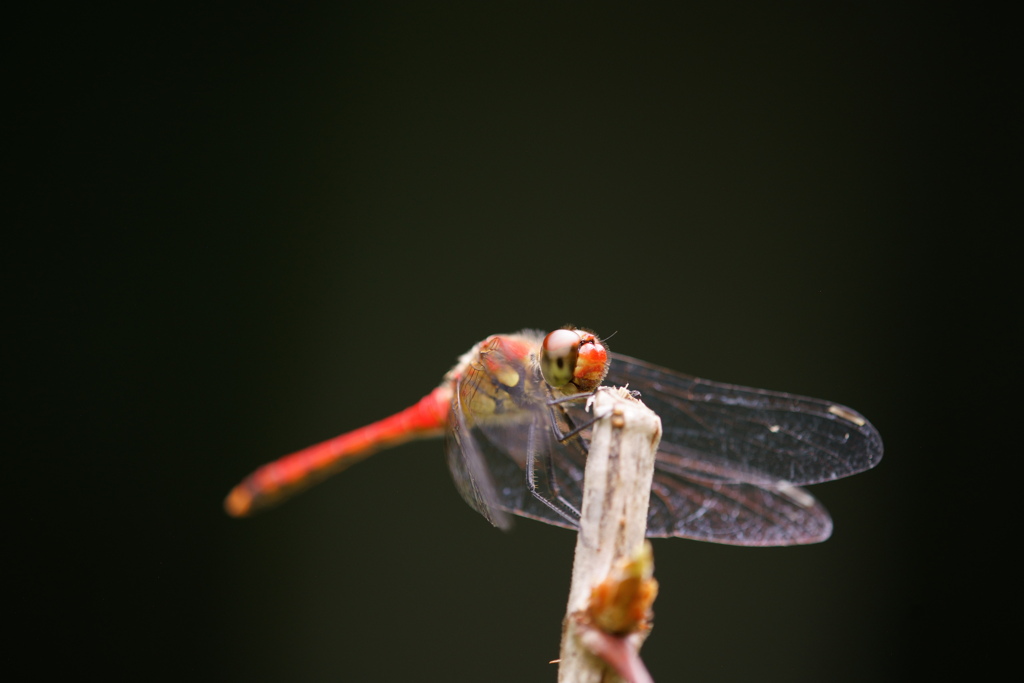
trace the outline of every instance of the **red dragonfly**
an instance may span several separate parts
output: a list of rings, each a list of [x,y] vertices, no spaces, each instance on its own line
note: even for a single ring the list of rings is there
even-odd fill
[[[828,401],[707,381],[607,351],[606,343],[588,330],[566,327],[547,334],[532,330],[486,338],[463,355],[438,387],[414,405],[390,417],[294,453],[258,468],[229,493],[224,508],[238,518],[275,504],[376,451],[414,439],[443,436],[450,472],[463,498],[495,526],[509,528],[513,514],[568,528],[576,528],[582,499],[583,476],[593,419],[584,401],[604,382],[638,391],[642,401],[661,417],[663,430],[651,492],[647,536],[680,537],[731,544],[756,546],[805,544],[827,539],[833,526],[827,511],[800,486],[837,479],[871,468],[882,459],[882,442],[876,429],[855,410]]]

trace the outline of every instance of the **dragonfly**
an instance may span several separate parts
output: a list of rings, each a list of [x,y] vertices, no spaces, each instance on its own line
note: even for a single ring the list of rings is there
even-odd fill
[[[514,515],[576,529],[583,496],[584,470],[595,416],[588,412],[587,398],[603,385],[627,387],[660,417],[663,432],[656,458],[649,505],[647,532],[648,537],[677,537],[744,546],[782,546],[820,542],[831,536],[832,520],[826,510],[803,486],[842,478],[874,467],[883,455],[881,435],[860,413],[843,405],[809,397],[709,381],[609,351],[606,341],[587,329],[567,326],[549,333],[533,330],[489,336],[462,355],[436,388],[413,405],[389,417],[296,452],[259,467],[228,493],[223,506],[229,515],[241,518],[272,506],[376,452],[415,439],[443,437],[447,463],[456,487],[465,501],[495,526],[508,530]]]

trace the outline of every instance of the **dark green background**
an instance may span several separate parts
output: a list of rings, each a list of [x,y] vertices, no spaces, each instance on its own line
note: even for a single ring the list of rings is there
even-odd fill
[[[11,233],[35,239],[7,253],[14,318],[28,351],[12,355],[12,451],[29,470],[14,480],[16,544],[9,563],[22,573],[9,594],[28,642],[48,642],[51,656],[26,660],[38,674],[99,673],[116,680],[338,680],[553,681],[575,536],[528,520],[504,536],[465,506],[450,483],[439,442],[416,443],[372,459],[271,513],[241,522],[224,517],[220,499],[242,476],[264,461],[401,409],[434,387],[458,355],[487,334],[573,322],[609,335],[613,349],[702,377],[829,398],[860,410],[880,428],[887,456],[875,471],[813,489],[835,516],[835,536],[823,545],[786,549],[740,549],[676,540],[654,543],[661,593],[645,658],[657,681],[896,681],[977,657],[961,637],[975,628],[953,611],[976,603],[962,569],[989,561],[992,551],[972,538],[987,523],[984,486],[967,485],[983,461],[992,393],[976,392],[978,378],[998,374],[1010,324],[987,308],[1005,289],[987,283],[989,254],[1006,249],[982,237],[981,228],[998,224],[1010,120],[997,24],[932,4],[926,13],[902,6],[693,9],[667,4],[461,4],[437,8],[363,3],[361,9],[281,10],[258,6],[186,11],[177,6],[42,16],[18,27],[13,134],[30,153],[8,164],[17,178]]]

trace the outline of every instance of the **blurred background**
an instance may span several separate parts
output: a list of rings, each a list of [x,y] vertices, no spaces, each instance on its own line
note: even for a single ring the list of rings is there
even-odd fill
[[[16,351],[8,353],[14,588],[9,594],[28,641],[46,640],[54,655],[30,663],[39,678],[67,670],[146,680],[344,680],[553,681],[575,536],[525,519],[502,535],[464,504],[450,482],[440,441],[413,444],[376,456],[269,513],[242,521],[226,518],[220,504],[230,487],[263,462],[400,410],[432,389],[461,353],[488,334],[574,323],[597,330],[619,352],[706,378],[827,398],[861,410],[881,431],[887,454],[877,470],[813,488],[836,521],[831,541],[802,548],[742,549],[678,540],[654,542],[659,594],[654,632],[642,651],[655,680],[894,681],[976,657],[952,611],[977,604],[965,572],[999,558],[973,534],[988,505],[983,487],[965,487],[975,457],[1001,475],[983,439],[997,421],[978,377],[1005,389],[1011,318],[983,228],[1008,223],[1001,206],[1013,113],[998,65],[1007,50],[996,25],[935,4],[924,14],[907,5],[690,8],[672,4],[321,4],[320,9],[143,7],[36,16],[15,27],[13,139],[29,152],[6,161],[14,177],[7,272]]]

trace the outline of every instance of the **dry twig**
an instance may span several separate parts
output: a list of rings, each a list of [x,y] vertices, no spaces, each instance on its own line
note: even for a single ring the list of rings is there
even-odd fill
[[[661,435],[661,422],[655,413],[621,389],[600,390],[594,400],[594,414],[602,417],[594,427],[585,472],[585,487],[567,613],[564,621],[559,673],[559,683],[596,683],[607,680],[608,666],[613,663],[608,654],[594,655],[609,646],[628,662],[632,656],[642,673],[619,670],[628,680],[651,680],[636,655],[649,627],[645,617],[631,633],[609,633],[595,625],[600,622],[588,609],[594,589],[637,558],[644,548],[647,516],[655,456]],[[653,599],[649,584],[646,593],[641,589],[640,599]]]

